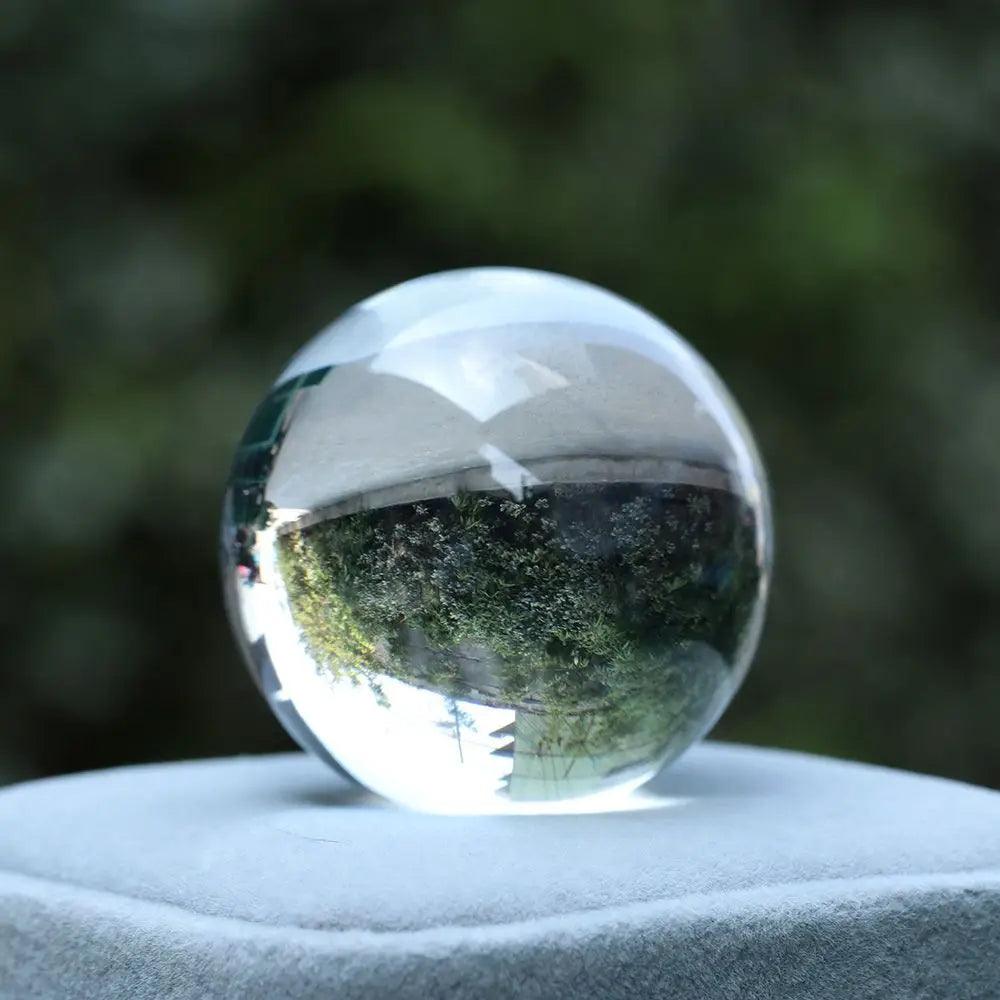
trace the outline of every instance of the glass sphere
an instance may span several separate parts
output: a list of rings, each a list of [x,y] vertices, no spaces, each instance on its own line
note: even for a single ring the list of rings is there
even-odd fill
[[[653,316],[607,291],[571,278],[519,269],[481,268],[425,276],[376,294],[348,311],[298,352],[255,411],[238,448],[226,497],[222,531],[224,585],[235,631],[263,693],[294,739],[370,789],[411,807],[459,812],[610,808],[704,734],[723,711],[749,666],[760,633],[770,566],[770,526],[766,481],[750,433],[720,380],[689,345]]]

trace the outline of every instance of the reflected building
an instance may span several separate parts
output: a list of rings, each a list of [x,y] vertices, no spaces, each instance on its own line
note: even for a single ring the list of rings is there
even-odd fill
[[[503,779],[499,791],[517,802],[558,801],[590,795],[604,790],[610,781],[617,785],[633,780],[640,782],[648,776],[649,760],[660,758],[661,740],[643,740],[633,743],[622,742],[602,752],[589,753],[573,752],[564,749],[557,724],[543,712],[517,709],[514,722],[490,735],[509,737],[510,742],[493,754],[511,759],[511,771]]]
[[[234,525],[250,531],[265,527],[267,523],[267,489],[274,464],[297,405],[301,400],[303,391],[320,384],[330,371],[330,365],[306,372],[283,381],[273,388],[255,411],[237,448],[230,476],[231,506],[230,516]]]

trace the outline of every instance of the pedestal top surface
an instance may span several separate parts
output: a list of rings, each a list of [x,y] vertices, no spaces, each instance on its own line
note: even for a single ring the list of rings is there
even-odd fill
[[[33,782],[0,791],[0,871],[184,909],[195,913],[287,927],[384,932],[499,925],[644,904],[847,880],[920,877],[1000,870],[1000,793],[935,778],[792,753],[708,743],[697,747],[652,782],[634,808],[609,814],[450,818],[403,811],[354,789],[323,765],[301,754],[132,767]]]

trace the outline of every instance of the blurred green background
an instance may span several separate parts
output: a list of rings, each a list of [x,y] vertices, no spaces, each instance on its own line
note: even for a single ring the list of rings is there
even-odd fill
[[[1,521],[0,781],[126,762],[289,747],[238,659],[223,616],[216,570],[216,522],[230,454],[252,407],[294,349],[353,301],[412,275],[459,266],[502,262],[566,272],[608,286],[656,312],[694,342],[730,384],[754,425],[773,480],[779,553],[769,625],[755,667],[716,735],[863,759],[1000,785],[1000,281],[1000,8],[995,4],[794,3],[530,2],[400,3],[255,0],[107,0],[103,3],[4,1],[0,19],[0,363],[5,517]]]

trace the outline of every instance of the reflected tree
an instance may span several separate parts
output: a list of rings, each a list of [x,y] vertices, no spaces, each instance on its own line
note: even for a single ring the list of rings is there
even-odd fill
[[[463,494],[350,514],[279,536],[279,558],[292,612],[309,652],[321,669],[335,677],[376,684],[382,675],[495,706],[545,711],[561,744],[592,748],[662,730],[671,717],[678,723],[702,712],[719,684],[719,668],[730,670],[748,626],[759,577],[752,512],[729,491],[684,485],[616,483],[564,484],[535,488],[519,501],[500,493]]]

